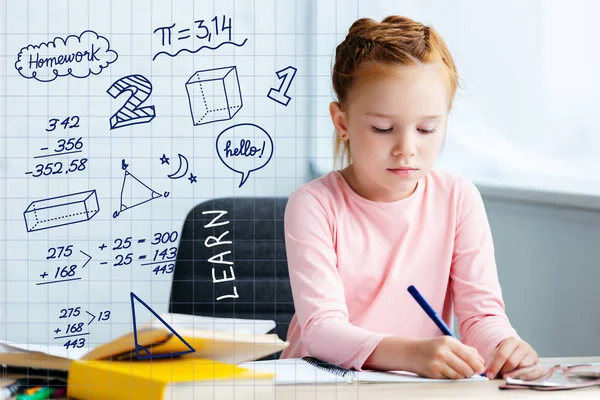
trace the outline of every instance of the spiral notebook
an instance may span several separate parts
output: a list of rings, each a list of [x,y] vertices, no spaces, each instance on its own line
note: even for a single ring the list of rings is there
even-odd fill
[[[470,378],[452,381],[441,379],[432,379],[421,377],[411,372],[399,371],[382,372],[376,371],[358,371],[346,369],[313,357],[296,358],[249,362],[238,365],[259,372],[275,373],[275,385],[300,384],[339,384],[359,382],[364,383],[422,382],[443,382],[485,381],[489,379],[476,375]]]

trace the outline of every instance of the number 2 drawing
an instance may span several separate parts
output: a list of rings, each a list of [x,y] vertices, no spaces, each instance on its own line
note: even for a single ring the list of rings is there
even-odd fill
[[[148,98],[152,91],[152,84],[148,79],[141,75],[130,75],[121,78],[114,82],[106,92],[115,99],[125,91],[130,91],[131,95],[122,107],[114,114],[110,117],[110,129],[120,128],[125,126],[150,122],[155,116],[155,106],[138,107]]]

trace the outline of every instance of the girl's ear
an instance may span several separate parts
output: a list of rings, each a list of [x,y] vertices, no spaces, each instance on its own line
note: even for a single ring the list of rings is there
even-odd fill
[[[348,134],[346,117],[345,113],[341,109],[339,103],[334,101],[330,103],[329,109],[332,121],[334,125],[337,134],[343,140],[348,140]]]

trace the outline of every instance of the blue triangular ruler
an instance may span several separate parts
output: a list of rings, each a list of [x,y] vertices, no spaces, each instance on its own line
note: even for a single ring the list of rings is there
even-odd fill
[[[136,355],[137,359],[146,359],[161,358],[172,357],[195,352],[195,349],[184,339],[163,319],[142,300],[131,291],[131,302],[133,322],[135,345]],[[162,354],[152,355],[150,351],[145,347],[139,344],[138,345],[135,306],[134,300],[136,300],[140,303],[156,317],[160,320],[162,324],[180,340],[189,350],[179,352]],[[140,350],[144,352],[145,356],[140,354]]]

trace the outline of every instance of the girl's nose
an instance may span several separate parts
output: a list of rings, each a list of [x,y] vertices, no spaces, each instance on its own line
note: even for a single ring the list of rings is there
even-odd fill
[[[398,156],[398,155],[407,156],[414,156],[416,151],[416,147],[414,142],[415,141],[405,135],[401,135],[396,141],[394,145],[393,151],[393,155]]]

